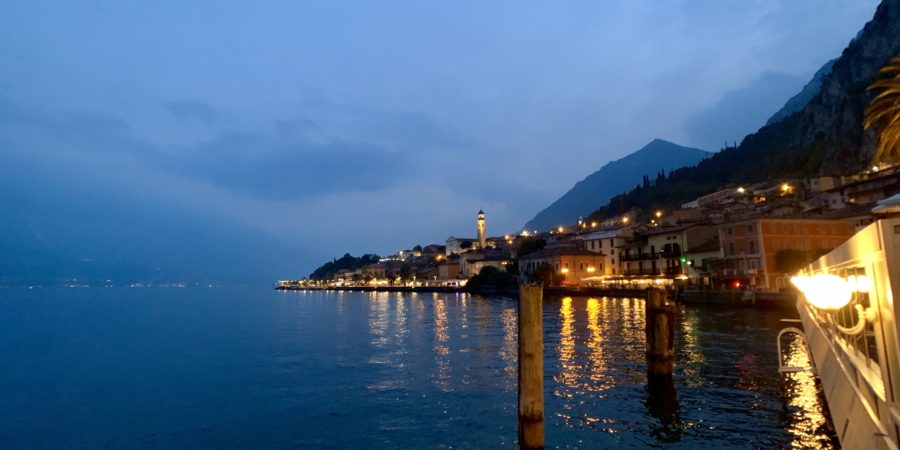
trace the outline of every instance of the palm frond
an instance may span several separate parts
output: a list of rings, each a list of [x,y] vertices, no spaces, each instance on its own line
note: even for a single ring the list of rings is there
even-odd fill
[[[879,90],[866,109],[863,125],[865,129],[874,129],[876,133],[876,148],[872,159],[875,164],[884,162],[892,164],[900,163],[900,54],[894,58],[879,71],[880,77],[869,86],[868,90]]]

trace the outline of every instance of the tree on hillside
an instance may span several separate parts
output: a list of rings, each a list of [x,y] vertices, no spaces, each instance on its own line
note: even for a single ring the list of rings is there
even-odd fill
[[[527,255],[534,253],[544,248],[546,244],[546,240],[539,238],[525,238],[519,246],[516,252],[516,258],[520,258]]]
[[[320,280],[333,279],[336,273],[343,269],[350,270],[354,270],[367,265],[377,263],[381,257],[375,254],[365,254],[358,258],[353,256],[347,253],[340,258],[324,264],[311,273],[309,279]]]
[[[881,90],[870,103],[865,111],[864,128],[876,131],[876,147],[872,162],[900,163],[900,55],[897,55],[880,70],[880,78],[870,85],[868,90]]]
[[[404,263],[401,267],[399,272],[399,276],[403,281],[410,280],[412,276],[412,269],[409,265]]]

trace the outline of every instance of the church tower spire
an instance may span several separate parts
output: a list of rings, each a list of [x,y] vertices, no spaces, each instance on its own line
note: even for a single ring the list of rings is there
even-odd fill
[[[486,229],[485,214],[483,210],[479,210],[477,220],[477,231],[479,243],[482,249],[486,248]]]

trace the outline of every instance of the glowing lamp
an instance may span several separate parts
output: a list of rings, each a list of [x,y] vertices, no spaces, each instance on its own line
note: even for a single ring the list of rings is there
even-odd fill
[[[854,287],[844,279],[832,274],[819,274],[811,276],[795,276],[791,278],[791,282],[799,289],[803,292],[808,301],[814,306],[821,309],[830,310],[837,310],[847,305],[850,301]]]
[[[565,230],[564,229],[561,225],[559,228],[558,226],[558,232],[561,233]]]
[[[588,266],[587,268],[587,272],[593,273],[594,271],[595,273],[595,268],[592,266]]]
[[[563,267],[561,270],[561,273],[565,274],[569,272],[569,269],[567,267]]]
[[[872,288],[871,280],[865,275],[852,275],[847,277],[847,281],[853,291],[857,292],[866,293],[870,292]]]

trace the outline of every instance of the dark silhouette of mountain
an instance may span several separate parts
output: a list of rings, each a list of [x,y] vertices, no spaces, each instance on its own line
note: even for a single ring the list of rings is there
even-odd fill
[[[646,189],[635,190],[612,199],[609,204],[594,212],[593,217],[610,217],[635,208],[671,207],[715,190],[726,184],[795,178],[813,175],[846,175],[856,173],[867,167],[875,150],[872,133],[864,131],[862,124],[864,111],[872,96],[866,89],[876,78],[881,67],[900,52],[900,0],[883,0],[872,19],[846,48],[822,80],[820,91],[800,110],[747,136],[737,148],[726,149],[690,168],[675,170],[667,178]]]
[[[711,153],[695,148],[685,147],[660,139],[656,139],[639,150],[621,159],[607,163],[600,169],[574,185],[567,193],[539,213],[525,225],[525,229],[546,230],[560,225],[575,223],[579,216],[583,216],[616,195],[625,192],[643,182],[642,177],[646,176],[651,180],[655,179],[660,170],[668,172],[677,168],[694,165],[703,159],[709,157]]]
[[[775,113],[766,121],[766,125],[770,125],[782,121],[788,116],[799,111],[809,103],[821,90],[822,82],[827,74],[829,74],[836,59],[832,59],[826,63],[814,74],[812,79],[803,87],[801,91],[789,99],[780,110]]]

